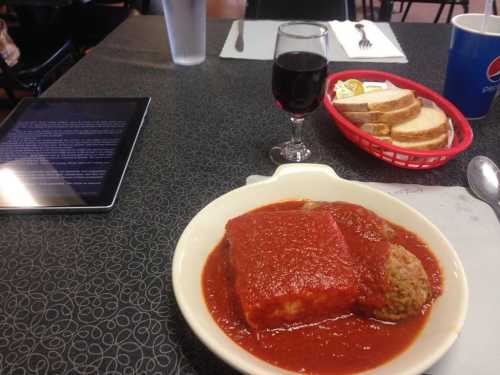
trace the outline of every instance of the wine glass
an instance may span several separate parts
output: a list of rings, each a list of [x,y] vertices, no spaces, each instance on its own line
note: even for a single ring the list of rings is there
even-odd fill
[[[324,94],[328,63],[327,57],[328,43],[328,31],[327,27],[318,23],[308,22],[288,22],[279,27],[276,41],[272,80],[272,90],[278,106],[289,113],[293,131],[291,140],[274,147],[270,151],[270,159],[278,164],[293,162],[301,162],[309,160],[312,154],[302,140],[302,128],[305,116],[316,109],[320,104]]]

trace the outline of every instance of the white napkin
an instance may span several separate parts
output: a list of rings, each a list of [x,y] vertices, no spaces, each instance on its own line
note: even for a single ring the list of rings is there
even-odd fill
[[[500,301],[498,289],[500,282],[499,266],[500,262],[500,223],[493,211],[487,204],[475,198],[463,187],[428,186],[404,184],[368,183],[369,185],[386,192],[414,207],[427,217],[445,234],[456,250],[464,266],[469,288],[469,306],[464,327],[456,342],[444,357],[439,360],[434,366],[424,372],[425,374],[436,375],[500,375],[500,351],[498,347],[498,335],[500,331]],[[268,177],[254,175],[247,178],[247,184],[259,181]]]
[[[244,20],[244,50],[240,52],[235,49],[235,43],[237,39],[238,33],[237,21],[233,22],[228,34],[225,42],[220,54],[220,58],[248,59],[253,60],[273,60],[277,30],[284,21],[252,20]],[[336,35],[331,31],[332,27],[332,21],[328,25],[330,30],[329,47],[329,61],[340,62],[344,61],[349,62],[357,61],[366,62],[389,63],[407,63],[408,61],[405,55],[401,52],[396,57],[352,58],[347,55],[344,49],[337,39]],[[378,30],[385,35],[389,40],[391,44],[395,45],[398,51],[402,50],[391,28],[388,23],[377,23]],[[360,37],[358,34],[355,41],[359,41]]]
[[[370,58],[393,57],[404,57],[404,55],[372,21],[363,20],[359,22],[345,21],[335,21],[329,22],[338,40],[347,54],[351,58]],[[365,48],[363,49],[359,47],[359,42],[361,38],[361,34],[355,26],[356,23],[360,23],[364,25],[364,30],[367,37],[372,44],[371,48]]]
[[[242,52],[235,50],[235,45],[238,35],[237,21],[233,22],[225,43],[219,57],[228,58],[250,59],[257,60],[273,60],[278,27],[284,22],[282,21],[275,21],[261,20],[257,21],[251,20],[245,20],[243,36],[244,44],[244,48]]]

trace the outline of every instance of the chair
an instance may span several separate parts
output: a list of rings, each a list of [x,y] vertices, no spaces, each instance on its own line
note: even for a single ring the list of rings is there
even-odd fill
[[[390,22],[393,8],[393,0],[381,0],[380,2],[381,4],[379,9],[375,9],[373,0],[369,0],[369,17],[367,10],[367,0],[362,0],[362,10],[364,19],[369,19],[373,21],[386,22]]]
[[[440,6],[433,21],[434,23],[438,23],[445,6],[449,5],[448,13],[446,19],[446,23],[449,23],[451,20],[455,6],[458,5],[463,7],[464,13],[469,13],[469,0],[407,0],[400,0],[402,4],[401,5],[402,8],[404,3],[408,2],[408,3],[404,11],[403,16],[401,21],[405,22],[412,4],[416,2],[421,3],[436,4],[440,4]],[[399,1],[395,0],[393,1]]]
[[[124,3],[124,6],[113,6],[108,4],[114,3],[116,0],[98,0],[100,1],[83,3],[78,2],[67,8],[64,18],[69,25],[66,28],[70,30],[75,43],[85,50],[96,45],[101,41],[118,26],[130,16],[138,13],[136,9],[130,6],[130,2]]]
[[[21,52],[20,60],[15,66],[9,67],[0,55],[0,87],[5,89],[8,99],[8,105],[12,107],[18,102],[15,92],[17,90],[28,91],[35,96],[39,95],[56,80],[71,66],[78,60],[79,55],[75,48],[73,41],[62,34],[58,35],[49,35],[41,33],[33,34],[19,28],[14,28],[10,27],[9,33]]]
[[[312,20],[325,21],[334,19],[345,20],[345,19],[355,17],[355,11],[354,0],[311,0],[307,1],[299,0],[247,0],[247,6],[244,18],[253,19],[299,20]]]

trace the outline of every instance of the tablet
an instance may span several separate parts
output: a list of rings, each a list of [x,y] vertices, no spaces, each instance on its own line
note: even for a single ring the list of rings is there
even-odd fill
[[[106,211],[112,208],[116,200],[118,192],[150,102],[150,98],[25,98],[19,104],[0,126],[0,212],[95,211]]]

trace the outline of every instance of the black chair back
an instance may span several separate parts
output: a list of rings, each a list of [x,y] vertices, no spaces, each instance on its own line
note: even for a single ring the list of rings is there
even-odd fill
[[[247,6],[245,18],[252,19],[298,20],[313,20],[324,21],[336,19],[341,20],[347,19],[349,15],[355,16],[354,7],[354,0],[247,0]]]
[[[9,33],[14,41],[21,51],[21,55],[18,63],[12,67],[8,66],[4,59],[0,55],[0,88],[4,89],[9,100],[8,104],[11,108],[17,103],[18,99],[15,94],[16,90],[26,91],[35,96],[39,95],[75,63],[80,56],[75,48],[72,40],[62,35],[57,34],[50,38],[47,35],[35,34],[13,27],[9,29]],[[0,100],[0,108],[4,105],[4,100]]]

